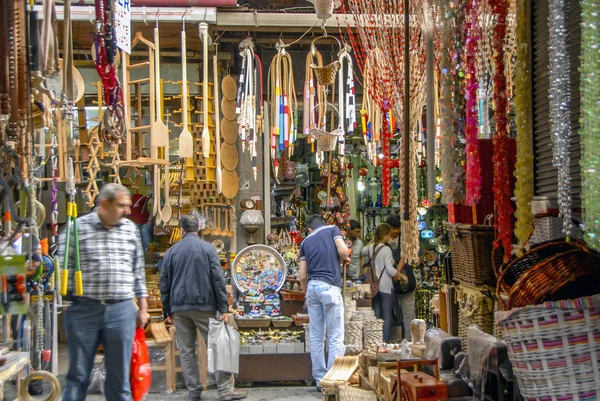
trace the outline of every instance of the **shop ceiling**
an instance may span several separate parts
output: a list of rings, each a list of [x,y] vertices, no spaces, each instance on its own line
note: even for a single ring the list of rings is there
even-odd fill
[[[273,47],[280,38],[286,43],[294,42],[306,31],[311,30],[303,39],[297,42],[294,48],[308,48],[314,38],[323,35],[322,22],[316,18],[313,6],[307,0],[279,0],[271,1],[255,0],[233,7],[208,7],[196,6],[188,7],[140,6],[139,3],[149,4],[162,2],[166,4],[190,3],[190,0],[137,0],[131,8],[132,36],[141,31],[144,37],[153,40],[153,31],[157,23],[160,31],[161,45],[165,57],[180,57],[180,35],[184,19],[187,39],[188,55],[189,60],[200,59],[202,46],[199,36],[198,24],[205,21],[209,24],[212,38],[218,37],[223,58],[233,58],[238,44],[249,35],[263,48]],[[95,9],[92,0],[72,2],[71,13],[73,32],[73,47],[76,60],[82,62],[91,61],[91,53],[95,28]],[[328,34],[339,36],[341,24],[346,29],[346,17],[338,19],[334,16],[325,25]],[[193,4],[203,4],[230,3],[236,0],[194,0]],[[62,21],[64,17],[63,7],[59,1],[56,7],[58,20]],[[319,47],[333,46],[334,40],[330,44],[320,41]],[[354,23],[352,16],[348,16],[350,26]],[[36,6],[41,12],[41,5]]]

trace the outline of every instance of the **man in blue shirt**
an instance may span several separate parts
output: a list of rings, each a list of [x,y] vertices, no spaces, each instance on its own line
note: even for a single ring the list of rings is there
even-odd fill
[[[327,226],[323,217],[319,215],[311,215],[307,220],[308,235],[300,245],[300,280],[302,287],[306,292],[306,299],[309,315],[310,348],[312,364],[312,372],[318,388],[323,377],[331,367],[337,357],[345,356],[344,340],[343,301],[341,289],[342,283],[340,267],[340,262],[350,262],[349,251],[337,226]],[[324,351],[325,337],[325,326],[327,327],[328,347],[328,359],[326,364]]]

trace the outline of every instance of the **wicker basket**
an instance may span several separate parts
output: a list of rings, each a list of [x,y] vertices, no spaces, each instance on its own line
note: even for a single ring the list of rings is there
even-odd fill
[[[453,279],[462,283],[466,283],[478,286],[485,285],[496,286],[496,277],[494,271],[494,262],[498,265],[502,264],[502,252],[494,252],[495,262],[492,258],[493,253],[494,231],[494,227],[485,225],[451,224],[445,223],[449,233],[450,239],[450,247],[452,258],[452,269]]]
[[[269,318],[260,318],[255,319],[236,319],[236,325],[240,328],[268,328],[271,324],[271,319]]]
[[[550,241],[540,244],[524,254],[521,258],[513,258],[503,269],[498,281],[497,291],[498,295],[504,290],[508,295],[508,302],[500,301],[504,309],[517,308],[549,301],[572,298],[576,296],[589,296],[600,292],[600,258],[590,250],[583,241],[574,239],[568,242],[564,241]]]
[[[599,361],[600,347],[600,294],[572,300],[553,302],[497,313],[496,317],[504,332],[504,340],[507,344],[509,356],[522,396],[527,400],[594,400],[600,398],[600,365]]]
[[[311,137],[317,142],[317,150],[320,152],[326,152],[335,150],[339,139],[344,133],[342,129],[337,129],[331,132],[331,133],[317,128],[313,128],[310,132]]]
[[[359,388],[342,385],[338,389],[337,401],[377,401],[378,399],[376,393],[372,391],[360,389]]]
[[[314,72],[319,85],[324,86],[332,85],[336,82],[337,74],[341,66],[340,62],[336,60],[326,66],[320,66],[313,64],[310,65]],[[332,2],[329,1],[332,5],[333,6]]]
[[[563,220],[558,217],[558,210],[549,210],[548,212],[536,215],[534,222],[534,230],[530,239],[529,243],[533,245],[552,240],[558,239],[564,236],[562,229],[563,229]],[[582,234],[579,228],[578,219],[579,215],[574,215],[571,231],[571,238],[581,238]]]
[[[494,295],[492,291],[486,287],[479,288],[463,285],[456,286],[457,296],[456,301],[458,304],[458,337],[461,339],[462,349],[467,351],[467,334],[469,326],[474,325],[478,325],[483,332],[490,334],[494,334],[494,318],[493,314],[494,306]]]
[[[278,328],[287,328],[291,326],[293,322],[293,319],[281,319],[279,320],[275,319],[277,320],[272,320],[272,323],[273,327]]]

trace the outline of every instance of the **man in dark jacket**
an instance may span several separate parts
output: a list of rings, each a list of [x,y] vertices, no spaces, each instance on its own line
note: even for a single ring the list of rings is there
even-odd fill
[[[214,246],[203,241],[198,237],[199,221],[194,215],[183,215],[180,220],[179,226],[185,233],[184,238],[168,250],[165,256],[161,270],[160,287],[162,302],[167,322],[174,321],[184,379],[189,392],[189,401],[199,401],[202,389],[198,371],[198,361],[195,353],[196,329],[200,330],[205,340],[208,341],[209,317],[227,322],[228,300],[225,283],[218,255]],[[231,373],[215,372],[220,401],[238,400],[246,397],[246,393],[234,390]]]

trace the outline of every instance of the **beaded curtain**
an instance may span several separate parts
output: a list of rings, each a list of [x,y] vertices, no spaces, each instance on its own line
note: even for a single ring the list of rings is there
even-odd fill
[[[600,0],[581,0],[582,12],[582,42],[581,65],[581,89],[582,113],[580,134],[582,155],[580,163],[582,175],[582,201],[585,239],[591,248],[600,251],[600,194],[600,76],[600,58],[598,52],[598,47],[600,43]]]
[[[348,10],[354,17],[357,28],[355,33],[352,29],[347,29],[361,73],[365,76],[369,96],[375,99],[384,115],[381,138],[382,150],[384,158],[382,162],[382,202],[384,206],[389,206],[390,178],[390,169],[399,165],[398,161],[390,159],[389,143],[392,133],[389,124],[389,112],[392,111],[400,126],[403,126],[404,82],[404,47],[409,45],[411,74],[410,81],[410,126],[412,132],[416,126],[418,115],[424,104],[425,72],[425,47],[418,25],[410,25],[410,40],[406,44],[403,27],[404,0],[393,0],[384,2],[367,0],[348,0]],[[414,140],[411,136],[408,159],[415,161],[402,166],[409,169],[409,182],[403,184],[403,196],[409,198],[409,220],[403,223],[403,229],[408,235],[403,234],[402,252],[409,262],[418,260],[418,232],[416,219],[418,202],[416,183],[416,154]],[[413,14],[422,7],[422,3],[412,0],[409,11]],[[369,56],[378,62],[365,74],[365,64]],[[347,13],[344,7],[341,12]]]

